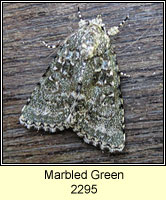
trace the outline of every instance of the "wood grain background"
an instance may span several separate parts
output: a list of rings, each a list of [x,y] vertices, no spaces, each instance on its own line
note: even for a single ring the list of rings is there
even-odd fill
[[[3,163],[113,163],[124,163],[128,164],[135,163],[163,163],[163,3],[4,3],[3,6]],[[107,28],[118,24],[129,14],[131,18],[115,39],[114,43],[120,70],[132,76],[129,78],[123,78],[121,81],[122,93],[124,100],[126,131],[126,146],[123,152],[111,154],[100,150],[90,145],[86,144],[73,132],[68,130],[52,134],[44,131],[28,130],[18,123],[18,119],[22,108],[28,98],[54,55],[54,51],[46,48],[41,43],[43,40],[51,44],[57,41],[63,41],[72,32],[78,29],[77,7],[79,6],[84,19],[90,19],[95,18],[100,13]]]

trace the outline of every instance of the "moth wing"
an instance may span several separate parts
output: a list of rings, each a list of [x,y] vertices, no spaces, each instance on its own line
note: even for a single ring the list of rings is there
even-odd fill
[[[55,132],[57,128],[62,130],[66,127],[70,127],[71,123],[67,120],[70,114],[70,104],[73,104],[74,99],[71,94],[71,89],[72,85],[70,75],[69,73],[71,69],[68,69],[72,66],[65,64],[67,65],[63,65],[56,57],[50,66],[42,77],[39,83],[38,83],[26,105],[23,107],[22,112],[20,119],[21,124],[24,124],[27,128],[34,127],[38,129],[42,128],[45,130],[50,130],[51,132]]]
[[[94,79],[91,83],[89,87],[87,87],[87,94],[85,91],[85,100],[81,103],[84,104],[83,109],[78,112],[78,122],[76,126],[75,125],[75,130],[79,136],[83,137],[86,143],[91,143],[95,146],[100,145],[100,148],[103,149],[107,148],[111,152],[117,151],[121,151],[124,147],[125,138],[124,129],[124,117],[123,100],[121,95],[120,86],[120,77],[119,73],[118,66],[113,62],[112,66],[107,69],[103,69],[99,72],[93,74]],[[89,68],[93,68],[90,65]]]

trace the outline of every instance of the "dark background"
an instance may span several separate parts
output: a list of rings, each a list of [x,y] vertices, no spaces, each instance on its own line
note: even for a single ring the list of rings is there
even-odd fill
[[[163,3],[4,3],[3,6],[3,163],[124,163],[128,164],[135,163],[163,163]],[[121,81],[122,94],[124,100],[126,131],[126,146],[123,152],[111,154],[100,150],[92,146],[87,144],[73,132],[68,130],[52,134],[44,131],[28,130],[17,122],[23,106],[52,59],[55,50],[48,49],[41,44],[43,40],[50,44],[63,40],[78,28],[77,8],[79,5],[83,18],[88,19],[93,19],[100,13],[108,30],[111,26],[118,25],[129,13],[130,19],[125,26],[115,38],[114,43],[120,70],[130,75],[130,78],[123,78]]]

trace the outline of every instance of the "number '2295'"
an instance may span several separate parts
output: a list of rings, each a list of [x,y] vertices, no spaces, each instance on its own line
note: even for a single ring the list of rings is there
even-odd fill
[[[97,185],[96,184],[90,185],[92,186],[88,185],[80,185],[82,184],[78,185],[72,184],[74,185],[70,185],[72,186],[70,187],[74,189],[71,191],[71,194],[85,194],[83,193],[87,194],[92,193],[93,194],[97,193]]]

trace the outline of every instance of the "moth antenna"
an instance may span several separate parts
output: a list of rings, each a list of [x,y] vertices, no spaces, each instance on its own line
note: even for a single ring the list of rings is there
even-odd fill
[[[81,14],[79,6],[78,9],[78,17],[81,21],[82,19],[82,15]]]
[[[111,36],[117,35],[119,33],[119,29],[124,26],[124,25],[129,18],[129,15],[127,15],[125,19],[117,26],[111,27],[107,32],[108,35]]]
[[[55,44],[48,45],[45,41],[41,41],[43,45],[47,47],[47,48],[51,48],[54,49],[58,47],[59,45],[59,43]]]
[[[118,27],[121,28],[119,27],[123,27],[126,22],[129,18],[129,15],[127,15],[125,19],[120,23]]]

